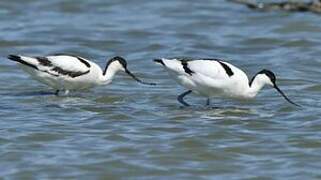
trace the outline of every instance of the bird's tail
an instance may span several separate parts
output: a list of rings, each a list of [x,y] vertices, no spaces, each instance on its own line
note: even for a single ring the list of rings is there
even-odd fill
[[[154,59],[154,62],[158,63],[164,66],[165,66],[165,65],[162,59]]]
[[[182,67],[182,62],[180,60],[174,59],[170,59],[162,58],[160,59],[154,59],[154,63],[155,61],[156,63],[161,65],[167,70],[173,73],[183,74],[185,73]]]
[[[11,60],[19,63],[33,68],[38,69],[37,66],[31,61],[34,61],[34,59],[32,58],[25,57],[17,55],[11,55],[13,54],[9,55],[8,56],[7,58]]]
[[[11,55],[13,54],[10,55],[9,54],[7,58],[9,59],[17,62],[22,61],[21,56],[15,55]]]

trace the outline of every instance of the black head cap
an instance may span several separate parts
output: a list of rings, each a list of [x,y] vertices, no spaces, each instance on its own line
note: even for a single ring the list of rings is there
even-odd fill
[[[119,56],[116,56],[112,58],[108,61],[105,69],[103,75],[105,75],[108,67],[112,62],[118,61],[123,67],[126,73],[133,78],[133,79],[142,84],[151,85],[157,85],[154,83],[145,82],[136,77],[134,74],[129,71],[127,67],[127,63],[125,59]]]
[[[114,57],[109,60],[109,65],[111,62],[118,61],[125,69],[127,67],[127,63],[125,59],[124,58],[119,56],[116,56]]]
[[[276,82],[276,78],[275,74],[272,71],[264,69],[263,70],[257,73],[258,74],[264,74],[269,77],[269,78],[273,84],[274,88],[290,103],[297,106],[301,106],[297,104],[292,101],[285,95],[283,91],[281,91],[281,89],[277,86]]]
[[[125,59],[119,56],[116,56],[114,57],[109,60],[108,61],[103,72],[103,75],[105,75],[108,68],[111,63],[117,61],[125,68],[123,69],[127,69],[127,63]]]
[[[275,75],[272,71],[265,69],[262,70],[256,74],[264,74],[269,77],[272,83],[275,84],[276,80],[276,76]]]

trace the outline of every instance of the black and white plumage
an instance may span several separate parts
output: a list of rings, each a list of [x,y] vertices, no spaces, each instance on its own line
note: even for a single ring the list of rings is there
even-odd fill
[[[265,85],[269,85],[273,87],[289,102],[298,106],[298,105],[290,100],[279,88],[276,83],[276,78],[273,72],[264,69],[259,72],[249,81],[248,77],[242,70],[227,62],[225,62],[219,59],[192,59],[180,58],[168,59],[162,58],[164,59],[155,59],[154,61],[162,65],[172,78],[174,78],[179,84],[188,89],[189,90],[178,96],[178,101],[186,106],[190,105],[182,99],[188,94],[192,93],[207,97],[207,104],[209,104],[209,98],[216,96],[221,96],[238,99],[253,99],[257,94]]]
[[[82,90],[91,88],[98,85],[102,85],[111,83],[115,74],[119,71],[125,72],[137,81],[141,83],[150,85],[154,85],[154,83],[145,83],[139,79],[128,70],[126,61],[124,58],[117,56],[112,58],[108,61],[104,70],[103,70],[95,63],[84,58],[78,56],[62,54],[54,54],[56,55],[31,57],[16,55],[9,55],[7,58],[20,64],[24,71],[31,75],[31,77],[48,86],[56,90],[57,95],[59,91],[64,91],[66,95],[71,90]]]

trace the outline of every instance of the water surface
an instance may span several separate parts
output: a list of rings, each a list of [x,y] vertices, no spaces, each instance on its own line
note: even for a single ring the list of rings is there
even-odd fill
[[[222,1],[207,0],[196,2],[189,2],[181,0],[143,1],[115,0],[111,1],[95,0],[50,1],[32,0],[23,1],[13,0],[1,0],[0,5],[0,56],[2,60],[0,66],[1,79],[0,84],[0,176],[11,179],[43,178],[63,178],[104,179],[108,178],[157,179],[262,178],[298,179],[321,178],[321,117],[321,81],[320,77],[321,59],[321,29],[320,16],[311,13],[261,12],[253,11],[242,6]],[[301,104],[303,108],[293,107],[280,97],[274,89],[265,88],[254,101],[240,102],[219,98],[212,98],[212,108],[204,107],[205,99],[192,95],[185,99],[194,106],[184,109],[176,100],[176,96],[184,91],[161,68],[152,62],[152,58],[180,56],[222,58],[243,69],[250,77],[263,68],[272,69],[277,75],[279,85],[293,101]],[[127,59],[130,69],[146,80],[157,82],[159,86],[151,87],[137,84],[124,74],[119,74],[111,85],[94,89],[88,92],[74,93],[67,97],[57,97],[51,94],[52,90],[31,79],[13,63],[6,60],[7,54],[44,55],[59,52],[72,53],[91,59],[103,67],[109,57],[120,55]]]

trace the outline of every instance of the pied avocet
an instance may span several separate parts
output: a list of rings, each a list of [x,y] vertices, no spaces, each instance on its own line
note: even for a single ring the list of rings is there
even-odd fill
[[[190,105],[184,101],[183,97],[193,92],[193,93],[207,97],[207,105],[209,105],[211,97],[218,96],[240,99],[249,99],[254,98],[263,87],[267,84],[275,88],[288,102],[298,106],[299,105],[290,100],[279,88],[276,83],[276,76],[272,71],[264,69],[260,71],[249,81],[247,75],[240,69],[231,64],[218,59],[196,59],[180,58],[168,59],[162,58],[164,59],[155,59],[154,61],[162,65],[166,69],[170,76],[176,80],[179,84],[188,89],[187,91],[179,95],[177,99],[180,103],[186,106]]]
[[[65,94],[68,94],[70,90],[82,90],[91,88],[98,85],[103,85],[111,83],[115,74],[119,71],[125,72],[134,79],[140,83],[150,85],[156,85],[153,83],[147,83],[142,81],[129,71],[127,67],[127,63],[125,59],[121,57],[117,56],[110,59],[103,70],[95,63],[88,60],[84,58],[78,56],[62,54],[54,54],[56,55],[30,57],[17,55],[9,55],[8,58],[9,59],[19,63],[24,71],[25,70],[33,78],[50,87],[56,90],[56,95],[58,95],[59,91],[64,91]]]

